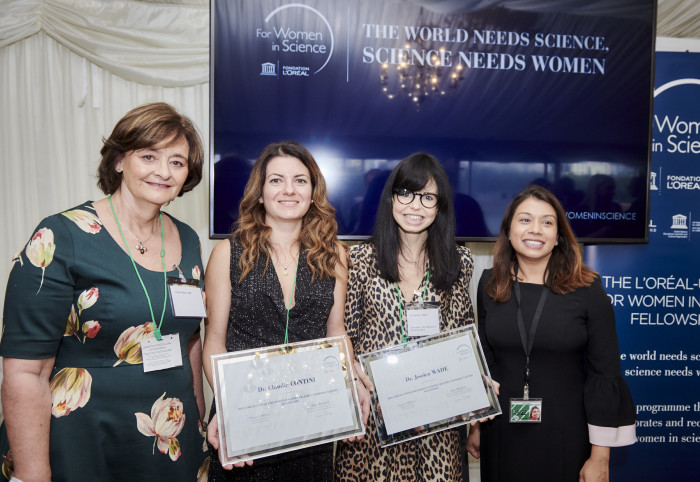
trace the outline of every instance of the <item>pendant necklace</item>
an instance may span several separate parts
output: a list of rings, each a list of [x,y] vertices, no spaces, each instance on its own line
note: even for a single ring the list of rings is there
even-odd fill
[[[288,271],[289,263],[287,266],[283,266],[283,275],[286,276],[288,275]],[[290,262],[293,261],[294,261],[294,257],[292,257]]]
[[[138,241],[138,244],[134,247],[143,255],[146,251],[147,253],[148,249],[145,245],[152,237],[155,232],[156,231],[152,231],[149,237],[143,241],[139,240],[139,238],[132,233],[126,226],[127,225],[122,225],[122,226],[132,237]]]
[[[279,256],[276,256],[277,259],[280,264],[282,265],[283,269],[283,274],[284,276],[288,276],[288,269],[292,261],[293,262],[295,258],[296,257],[292,256],[290,262],[286,264],[288,265],[284,267],[284,263],[283,263],[279,260]],[[296,255],[297,259],[298,259],[298,254]],[[268,250],[269,252],[269,247]]]
[[[153,332],[155,337],[159,342],[162,338],[161,329],[166,309],[168,296],[167,279],[167,272],[165,262],[165,246],[162,216],[162,212],[159,212],[159,216],[161,236],[161,250],[160,255],[163,269],[164,295],[163,307],[159,323],[156,326],[156,322],[150,297],[127,243],[123,231],[112,202],[112,196],[110,193],[109,198],[109,203],[121,236],[126,248],[133,267],[146,297],[151,317],[151,322],[154,326]]]

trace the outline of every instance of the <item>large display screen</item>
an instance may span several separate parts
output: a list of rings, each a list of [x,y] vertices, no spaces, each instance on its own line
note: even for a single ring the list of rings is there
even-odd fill
[[[452,182],[460,240],[491,240],[497,235],[505,208],[514,195],[531,183],[547,186],[558,196],[579,239],[584,242],[646,242],[653,61],[656,0],[524,0],[515,1],[440,0],[383,1],[369,0],[216,0],[212,2],[211,181],[210,235],[226,237],[237,217],[239,201],[252,164],[267,143],[293,139],[308,147],[322,169],[343,239],[362,239],[372,234],[378,196],[391,169],[403,158],[419,150],[436,156],[444,166]]]

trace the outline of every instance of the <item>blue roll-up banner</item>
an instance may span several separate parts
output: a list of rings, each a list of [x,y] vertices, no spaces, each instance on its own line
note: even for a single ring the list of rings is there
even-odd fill
[[[636,405],[638,444],[613,450],[611,456],[611,481],[700,481],[700,136],[700,54],[691,52],[657,52],[654,103],[648,244],[625,246],[588,246],[584,253],[587,264],[599,272],[615,310],[623,373],[629,385]]]

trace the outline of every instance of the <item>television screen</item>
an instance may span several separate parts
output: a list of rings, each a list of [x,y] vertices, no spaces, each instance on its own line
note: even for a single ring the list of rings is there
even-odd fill
[[[372,234],[378,196],[390,171],[403,158],[420,150],[440,159],[451,180],[460,240],[494,240],[508,202],[529,183],[545,185],[558,196],[579,239],[584,242],[646,242],[653,60],[656,0],[528,0],[524,1],[428,0],[393,1],[357,0],[218,0],[212,1],[211,182],[210,236],[226,237],[237,217],[239,201],[253,161],[268,143],[288,139],[297,140],[311,151],[324,173],[342,239],[362,239]]]

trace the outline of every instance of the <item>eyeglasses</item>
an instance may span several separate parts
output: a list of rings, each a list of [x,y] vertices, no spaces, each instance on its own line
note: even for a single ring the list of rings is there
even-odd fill
[[[432,208],[436,206],[438,202],[438,195],[433,193],[423,193],[413,192],[407,189],[394,189],[393,192],[397,199],[401,204],[407,205],[413,202],[415,196],[419,196],[421,204],[426,208]]]

